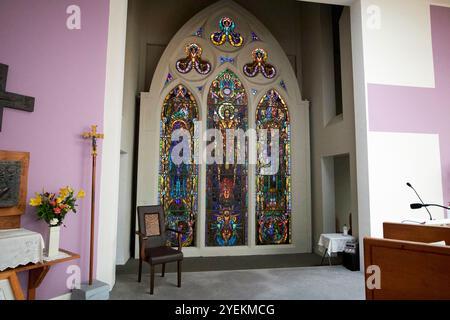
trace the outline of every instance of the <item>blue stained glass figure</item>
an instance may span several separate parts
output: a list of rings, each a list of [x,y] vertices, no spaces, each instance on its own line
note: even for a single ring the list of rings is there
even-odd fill
[[[194,137],[194,123],[199,120],[198,115],[198,107],[194,97],[184,86],[178,84],[167,96],[162,107],[160,138],[160,164],[159,187],[159,202],[164,208],[166,216],[166,223],[169,228],[183,231],[182,242],[183,246],[191,246],[195,245],[195,226],[198,209],[197,185],[198,177],[198,170],[197,165],[193,163],[194,139],[191,142],[191,163],[175,164],[171,156],[173,148],[177,145],[178,141],[172,141],[172,134],[174,130],[181,129],[189,131]],[[174,246],[178,245],[176,235],[168,235],[170,243]]]

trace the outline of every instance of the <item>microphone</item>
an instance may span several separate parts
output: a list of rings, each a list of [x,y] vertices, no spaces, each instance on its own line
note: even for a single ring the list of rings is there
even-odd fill
[[[439,207],[448,210],[450,210],[450,207],[446,207],[441,205],[435,204],[426,204],[414,203],[410,205],[411,210],[412,209],[419,209],[424,207],[426,208],[430,206]]]
[[[424,205],[419,203],[414,203],[410,205],[410,208],[416,210],[414,209],[419,209],[423,207],[424,207]]]
[[[419,199],[421,203],[428,213],[431,221],[432,220],[433,220],[432,216],[430,212],[420,196],[412,185],[411,185],[408,181],[406,185],[412,189],[415,193]],[[418,208],[413,208],[412,204],[411,206],[411,209],[420,209]],[[422,208],[422,207],[423,206],[419,207]],[[416,203],[415,205],[417,205]]]

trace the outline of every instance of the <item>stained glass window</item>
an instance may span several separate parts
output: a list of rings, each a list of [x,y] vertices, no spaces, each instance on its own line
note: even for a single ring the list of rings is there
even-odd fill
[[[198,107],[195,99],[191,93],[183,86],[179,85],[170,92],[165,99],[162,111],[161,121],[160,144],[160,158],[159,199],[164,208],[166,217],[166,223],[169,228],[183,231],[182,242],[184,246],[191,246],[195,244],[195,225],[198,208],[198,166],[194,164],[195,139],[194,128],[195,123],[198,119]],[[178,129],[187,130],[193,138],[187,141],[190,145],[190,161],[184,161],[181,163],[172,159],[172,151],[182,140],[172,141],[172,133]],[[170,243],[175,246],[177,245],[176,235],[168,234]]]
[[[187,74],[194,68],[199,74],[206,75],[211,71],[211,64],[207,61],[202,59],[203,49],[199,45],[195,43],[190,43],[192,44],[187,45],[185,49],[186,57],[177,61],[176,66],[177,71],[183,74]]]
[[[219,46],[223,45],[228,40],[230,44],[234,47],[240,47],[244,44],[244,40],[240,33],[235,32],[236,25],[232,18],[224,17],[220,20],[219,25],[220,31],[211,34],[211,40],[214,45]]]
[[[267,52],[264,49],[258,48],[252,51],[252,62],[244,65],[243,71],[245,75],[251,78],[256,77],[261,72],[265,78],[270,79],[274,78],[276,76],[277,72],[275,67],[267,62],[268,58]]]
[[[257,108],[257,116],[256,116],[258,136],[263,136],[265,140],[260,140],[258,144],[258,155],[266,154],[271,156],[275,151],[279,156],[279,163],[278,170],[271,172],[272,174],[268,175],[263,172],[268,163],[267,159],[264,161],[259,155],[257,165],[256,200],[256,244],[261,245],[290,244],[292,240],[291,237],[291,177],[290,144],[291,139],[290,132],[290,119],[287,105],[277,91],[271,89],[261,100]],[[271,128],[279,131],[278,150],[273,150],[275,145],[272,140]],[[264,129],[268,130],[267,135],[261,135]]]
[[[208,111],[207,128],[219,130],[223,137],[214,136],[222,141],[211,139],[213,145],[224,148],[221,153],[215,149],[214,153],[222,154],[223,162],[207,164],[206,188],[206,246],[235,246],[247,244],[247,234],[248,182],[247,173],[248,162],[247,158],[248,142],[239,138],[230,140],[226,138],[227,131],[233,129],[237,131],[246,132],[248,127],[247,106],[248,102],[246,92],[243,85],[235,73],[227,69],[218,75],[210,87],[208,98]],[[240,157],[242,151],[246,152],[244,158]]]

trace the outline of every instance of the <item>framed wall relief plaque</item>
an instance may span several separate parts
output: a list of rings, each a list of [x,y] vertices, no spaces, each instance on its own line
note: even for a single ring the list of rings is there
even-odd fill
[[[15,228],[20,227],[20,217],[25,211],[26,205],[28,178],[29,157],[29,153],[23,152],[0,151],[0,229]]]
[[[12,161],[0,160],[0,208],[8,208],[18,206],[19,202],[20,185],[21,175],[22,166],[20,161]]]

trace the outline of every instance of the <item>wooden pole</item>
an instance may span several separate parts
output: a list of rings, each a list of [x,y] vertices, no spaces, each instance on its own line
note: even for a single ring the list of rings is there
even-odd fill
[[[91,198],[91,209],[90,232],[90,247],[89,270],[89,285],[93,284],[94,277],[93,275],[95,246],[94,248],[95,238],[95,206],[96,184],[96,171],[97,149],[97,139],[103,139],[105,135],[97,133],[97,126],[93,125],[91,132],[87,132],[83,133],[83,138],[88,139],[92,139],[92,175]]]
[[[95,197],[96,175],[96,155],[93,155],[92,160],[92,183],[91,210],[91,215],[90,238],[90,251],[89,274],[89,285],[92,285],[93,281],[94,256],[95,224]]]

